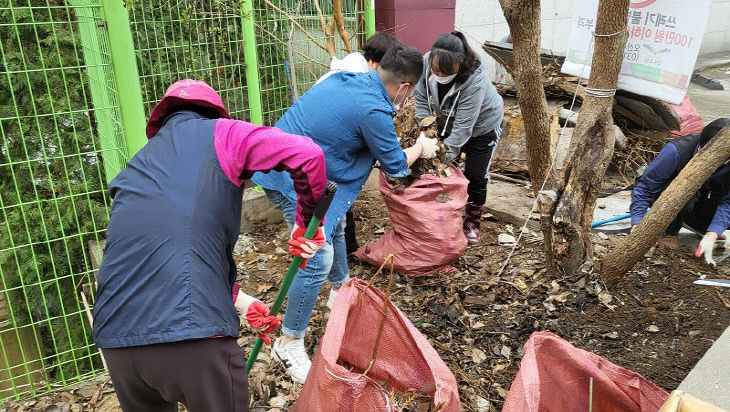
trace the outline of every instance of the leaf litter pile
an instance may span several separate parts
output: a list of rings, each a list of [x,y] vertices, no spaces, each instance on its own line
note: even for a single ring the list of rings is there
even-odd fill
[[[515,230],[487,216],[482,224],[481,244],[468,247],[464,255],[455,262],[458,273],[413,279],[396,274],[390,298],[426,337],[456,376],[464,411],[499,411],[519,367],[523,345],[533,331],[550,330],[577,346],[596,353],[619,365],[642,374],[666,390],[675,389],[693,366],[730,322],[730,293],[726,289],[692,285],[699,276],[730,278],[730,266],[721,263],[716,270],[691,257],[688,250],[676,252],[658,247],[652,257],[641,262],[614,288],[608,290],[595,273],[585,273],[573,277],[547,278],[543,264],[544,253],[540,242],[527,242],[519,247],[502,275],[497,275],[509,250],[497,242],[497,235]],[[240,281],[246,291],[268,303],[273,302],[291,260],[284,247],[288,233],[285,224],[260,226],[254,232],[241,235],[235,251]],[[271,361],[269,348],[264,348],[249,377],[252,411],[287,411],[297,399],[301,386],[292,382],[281,366]],[[101,381],[47,396],[19,402],[6,402],[1,411],[120,411],[109,382]],[[389,220],[379,192],[363,192],[353,208],[360,244],[375,241],[389,226]],[[312,356],[325,328],[329,312],[325,305],[329,291],[325,285],[315,307],[305,345]],[[405,410],[422,412],[435,410],[427,398],[416,394],[393,394],[393,400]],[[598,256],[615,247],[621,235],[594,235]],[[377,268],[351,260],[351,277],[370,278]],[[244,331],[239,342],[247,356],[255,340],[252,334]],[[376,287],[385,290],[385,278],[376,281]]]
[[[407,149],[415,144],[422,130],[428,138],[439,138],[437,124],[435,116],[431,116],[424,119],[419,123],[415,114],[415,104],[413,98],[411,97],[405,101],[403,108],[397,115],[394,120],[396,133],[400,140],[401,148]],[[439,151],[436,158],[432,159],[424,159],[420,158],[415,161],[411,167],[411,175],[398,179],[389,178],[391,184],[397,190],[401,190],[408,186],[424,174],[432,174],[441,177],[450,177],[452,173],[449,167],[445,162],[446,158],[446,146],[439,140]]]
[[[471,247],[453,264],[460,270],[455,274],[412,279],[396,273],[391,299],[426,337],[454,373],[465,411],[499,411],[518,370],[524,344],[532,332],[546,330],[554,332],[579,347],[596,353],[619,365],[642,374],[666,390],[673,390],[730,322],[730,291],[691,284],[701,275],[729,278],[730,270],[722,265],[715,269],[691,257],[688,251],[675,252],[659,247],[652,257],[638,264],[615,288],[607,289],[596,273],[584,273],[574,277],[548,278],[543,264],[544,252],[540,242],[529,242],[519,247],[502,275],[497,276],[509,249],[498,244],[497,235],[515,230],[487,216],[482,224],[482,242]],[[251,293],[267,302],[273,301],[290,260],[283,248],[287,230],[283,223],[278,227],[268,226],[245,238],[248,245],[237,257],[242,284]],[[281,367],[269,361],[268,350],[264,350],[250,377],[252,406],[289,408],[296,399],[301,386],[292,384]],[[360,245],[377,240],[389,226],[388,215],[379,192],[363,192],[353,208]],[[329,291],[326,285],[315,307],[305,343],[312,356],[326,326],[328,311],[325,305]],[[596,235],[596,254],[601,255],[615,246],[622,235]],[[351,276],[367,279],[373,275],[376,267],[350,260]],[[411,402],[408,411],[428,411],[428,401],[421,398]],[[250,349],[254,341],[248,334],[240,343]],[[394,395],[394,400],[403,407],[408,395]],[[385,291],[386,279],[376,280],[376,286]]]

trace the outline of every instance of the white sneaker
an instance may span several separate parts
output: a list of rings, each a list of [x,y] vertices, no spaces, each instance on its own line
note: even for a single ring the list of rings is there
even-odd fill
[[[279,337],[272,345],[272,358],[282,363],[289,374],[295,382],[303,384],[305,381],[312,364],[306,352],[303,339],[298,339],[290,342],[283,347],[279,345],[283,337]]]
[[[327,301],[326,306],[331,310],[334,304],[338,291],[338,289],[332,288],[330,290],[329,297]]]

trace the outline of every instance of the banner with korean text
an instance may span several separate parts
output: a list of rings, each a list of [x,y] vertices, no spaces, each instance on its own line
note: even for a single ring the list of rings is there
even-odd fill
[[[627,21],[628,37],[618,81],[618,88],[663,100],[673,104],[680,104],[686,94],[705,30],[712,0],[631,0]],[[598,7],[598,0],[575,0],[570,40],[566,58],[561,70],[564,73],[582,77],[586,79],[590,76],[590,68],[594,48],[592,43]]]

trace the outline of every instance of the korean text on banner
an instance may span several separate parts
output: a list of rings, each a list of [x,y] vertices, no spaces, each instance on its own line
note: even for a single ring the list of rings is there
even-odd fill
[[[627,22],[629,37],[626,45],[617,88],[663,100],[673,104],[680,104],[685,96],[696,61],[709,15],[712,0],[631,0]],[[594,49],[591,44],[597,16],[598,0],[575,0],[570,41],[566,59],[562,67],[562,73],[588,78]]]

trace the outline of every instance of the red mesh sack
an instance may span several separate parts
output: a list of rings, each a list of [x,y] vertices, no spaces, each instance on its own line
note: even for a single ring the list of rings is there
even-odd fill
[[[457,412],[461,410],[456,380],[447,366],[425,338],[408,319],[381,291],[361,280],[354,278],[339,289],[326,329],[299,398],[291,411],[306,412],[399,411],[391,396],[392,391],[403,393],[418,390],[433,396],[434,405],[442,404],[442,412]]]
[[[394,269],[413,277],[427,276],[437,273],[452,273],[457,270],[449,264],[464,252],[467,242],[463,232],[462,211],[466,203],[468,181],[458,169],[451,166],[452,176],[443,178],[433,175],[423,175],[409,186],[400,191],[394,191],[385,174],[380,172],[379,190],[383,197],[393,226],[379,240],[363,246],[354,253],[355,257],[376,266],[380,266],[391,253],[395,256]]]
[[[669,396],[666,392],[639,374],[620,367],[595,354],[575,347],[563,339],[549,332],[534,332],[525,345],[519,371],[512,384],[505,403],[502,412],[559,412],[588,411],[590,377],[593,377],[593,410],[597,412],[657,412]]]
[[[679,105],[670,105],[681,119],[680,130],[672,132],[673,135],[678,136],[685,136],[691,134],[701,133],[704,127],[704,121],[690,100],[689,96],[685,96],[683,102]]]

